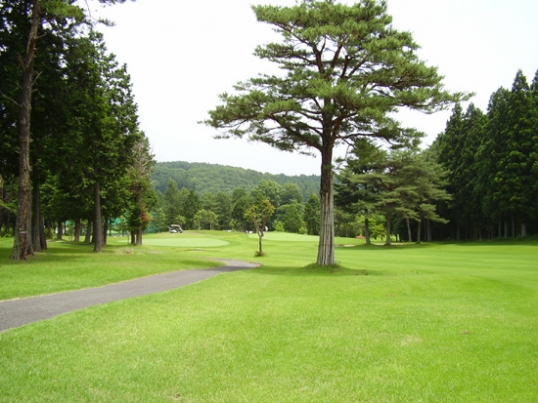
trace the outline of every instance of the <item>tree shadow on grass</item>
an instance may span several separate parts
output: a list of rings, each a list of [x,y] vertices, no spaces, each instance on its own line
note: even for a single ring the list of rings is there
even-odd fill
[[[17,262],[10,259],[12,248],[0,248],[0,263],[5,266],[30,263],[48,262],[46,263],[77,261],[81,259],[85,259],[89,256],[93,256],[100,255],[93,252],[94,245],[86,243],[61,240],[48,240],[48,249],[42,252],[35,253],[34,256],[29,255],[26,262]],[[108,243],[102,253],[101,251],[102,256],[115,256],[123,254],[128,255],[130,250],[132,254],[132,245],[108,245]]]
[[[377,275],[381,272],[361,269],[352,269],[340,265],[328,266],[321,266],[314,264],[310,264],[302,267],[289,267],[263,266],[253,269],[251,269],[253,273],[268,275],[297,276],[305,276],[303,277],[318,276],[326,277],[335,276],[352,276]]]

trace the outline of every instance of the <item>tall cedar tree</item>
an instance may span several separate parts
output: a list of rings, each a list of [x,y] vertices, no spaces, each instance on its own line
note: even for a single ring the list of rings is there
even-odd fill
[[[36,78],[38,72],[34,69],[36,55],[37,43],[39,38],[38,31],[44,22],[54,27],[54,20],[58,19],[63,20],[67,18],[82,21],[85,16],[83,7],[88,3],[78,6],[76,1],[70,0],[47,1],[43,0],[32,0],[27,17],[29,24],[28,33],[24,40],[25,44],[25,51],[20,55],[21,67],[19,114],[19,138],[18,142],[19,150],[19,188],[17,212],[16,233],[14,237],[14,245],[11,257],[14,260],[26,260],[28,254],[32,254],[33,250],[29,235],[30,231],[30,219],[31,191],[30,174],[31,170],[30,161],[31,126],[32,95]],[[103,4],[110,4],[121,3],[126,0],[98,0]]]
[[[94,252],[101,252],[105,244],[105,234],[102,219],[114,217],[126,208],[128,185],[125,176],[134,159],[133,148],[142,135],[138,128],[136,105],[132,96],[130,79],[125,66],[119,66],[114,56],[107,54],[101,35],[93,31],[86,37],[78,38],[66,55],[69,68],[67,78],[71,91],[71,99],[74,106],[70,111],[70,137],[61,147],[77,161],[71,168],[71,175],[77,177],[91,189],[93,202]]]
[[[129,180],[129,187],[131,198],[129,217],[129,228],[131,232],[131,243],[138,246],[142,245],[143,232],[149,223],[149,213],[156,203],[156,199],[155,192],[151,183],[151,176],[155,162],[154,156],[151,152],[148,138],[143,135],[135,144],[132,151],[133,155],[133,159],[132,163],[127,169],[127,173]]]
[[[458,97],[443,90],[436,68],[426,66],[414,53],[418,47],[410,33],[397,31],[391,25],[392,19],[387,13],[387,1],[365,0],[350,6],[339,4],[334,0],[304,0],[294,7],[259,6],[252,7],[258,20],[272,25],[283,38],[282,43],[270,43],[256,48],[255,55],[275,63],[286,75],[263,75],[235,85],[238,95],[221,94],[222,104],[209,112],[210,118],[203,123],[224,131],[217,137],[223,138],[248,136],[252,140],[264,142],[279,149],[312,154],[315,149],[321,154],[321,181],[320,186],[321,216],[320,237],[317,261],[318,265],[334,265],[333,165],[333,148],[340,143],[352,144],[357,137],[375,137],[394,142],[405,142],[410,133],[387,115],[403,107],[430,112],[441,109]]]

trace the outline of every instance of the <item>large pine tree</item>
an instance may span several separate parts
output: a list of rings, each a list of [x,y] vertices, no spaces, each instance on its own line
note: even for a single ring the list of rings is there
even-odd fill
[[[335,145],[342,143],[352,144],[357,137],[375,137],[397,142],[405,142],[408,132],[387,116],[402,107],[432,112],[455,98],[443,90],[436,68],[429,67],[416,56],[415,51],[418,47],[410,33],[397,31],[392,26],[385,1],[363,0],[351,6],[340,4],[333,0],[303,0],[293,7],[258,6],[252,7],[258,20],[272,25],[282,37],[282,42],[257,47],[255,53],[258,57],[274,62],[285,75],[262,75],[239,84],[235,88],[238,94],[221,94],[222,105],[209,112],[210,118],[204,123],[224,131],[222,137],[247,135],[253,140],[261,141],[283,150],[311,153],[316,150],[321,155],[321,224],[317,263],[321,265],[335,265],[333,198],[333,152]]]

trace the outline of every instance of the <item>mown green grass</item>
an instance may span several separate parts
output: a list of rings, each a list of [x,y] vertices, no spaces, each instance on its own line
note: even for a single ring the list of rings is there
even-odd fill
[[[322,268],[311,265],[316,255],[316,243],[269,240],[263,241],[268,257],[253,258],[258,241],[244,234],[212,233],[191,236],[217,237],[230,243],[224,247],[191,250],[143,247],[142,251],[162,251],[153,257],[155,263],[169,255],[181,260],[190,256],[244,259],[264,263],[259,268],[225,274],[176,290],[98,306],[0,333],[0,400],[10,401],[258,402],[538,402],[538,390],[533,386],[538,378],[538,242],[411,245],[389,247],[361,245],[357,240],[338,240],[337,257],[339,267]]]
[[[0,238],[0,300],[46,294],[99,286],[155,274],[179,270],[214,267],[220,263],[197,257],[181,248],[134,248],[128,245],[125,240],[112,240],[101,255],[93,253],[93,246],[89,245],[58,241],[50,241],[48,251],[29,258],[27,262],[14,262],[9,259],[13,240]]]

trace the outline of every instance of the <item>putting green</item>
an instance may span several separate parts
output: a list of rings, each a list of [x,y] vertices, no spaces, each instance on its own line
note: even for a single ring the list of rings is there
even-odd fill
[[[177,238],[149,239],[144,239],[144,245],[159,246],[191,247],[214,247],[225,246],[229,244],[229,242],[211,238],[186,238],[179,236]]]
[[[264,240],[273,241],[278,241],[301,242],[319,242],[319,236],[306,235],[300,234],[280,232],[266,232],[264,236]],[[251,238],[258,238],[258,235],[256,233],[248,235]]]

